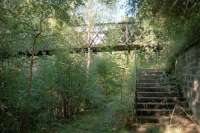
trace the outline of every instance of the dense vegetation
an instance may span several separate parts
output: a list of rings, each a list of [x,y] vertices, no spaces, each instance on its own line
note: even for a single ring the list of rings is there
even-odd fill
[[[67,132],[71,133],[86,132],[114,132],[112,131],[124,132],[124,126],[129,124],[134,116],[134,94],[136,61],[134,56],[138,52],[125,52],[92,54],[88,49],[88,53],[81,53],[71,54],[73,48],[85,46],[89,47],[95,42],[90,34],[90,29],[94,28],[95,15],[88,16],[88,33],[78,32],[75,26],[84,23],[85,19],[77,15],[76,11],[79,6],[85,6],[90,7],[89,1],[79,0],[64,0],[50,1],[42,0],[38,1],[34,0],[1,0],[0,5],[0,83],[0,132],[5,133],[26,133],[31,132],[44,133]],[[171,56],[167,56],[168,64],[169,69],[174,64],[176,56],[189,47],[191,47],[199,42],[200,28],[200,2],[193,0],[187,0],[183,1],[179,0],[130,0],[128,7],[133,7],[134,11],[126,12],[129,14],[135,14],[135,17],[128,18],[133,24],[127,28],[130,28],[128,42],[123,34],[124,26],[112,28],[105,33],[106,37],[103,45],[115,45],[119,43],[132,44],[139,44],[156,45],[161,46],[163,51],[161,53],[162,59],[166,59],[166,54]],[[152,50],[147,48],[144,54],[138,54],[142,63],[137,65],[141,67],[143,62],[143,67],[149,67],[149,64],[145,64],[146,60],[151,60],[155,58]],[[47,49],[55,50],[52,56],[34,56],[38,51]],[[99,0],[99,2],[112,7],[116,1],[103,0]],[[19,55],[23,51],[28,51],[31,55]],[[94,121],[94,125],[87,125],[88,122]],[[159,63],[167,63],[164,61]]]
[[[92,55],[93,61],[88,69],[85,53],[75,54],[71,54],[70,49],[74,47],[83,46],[88,43],[83,39],[84,35],[74,29],[71,25],[77,22],[79,18],[72,15],[78,5],[84,4],[81,0],[73,1],[32,1],[18,0],[16,1],[2,1],[0,6],[1,14],[0,22],[1,24],[0,56],[1,60],[0,75],[1,84],[0,103],[0,131],[12,133],[21,132],[52,132],[59,131],[63,124],[77,118],[81,114],[93,110],[104,110],[108,104],[112,104],[114,110],[107,115],[113,115],[113,113],[123,109],[125,104],[120,105],[123,95],[120,90],[127,85],[126,70],[127,67],[126,62],[117,63],[121,58],[118,53],[114,56],[109,54],[102,56],[98,56]],[[54,56],[46,56],[40,57],[34,56],[37,51],[44,49],[56,49]],[[31,53],[30,57],[18,54],[23,51],[28,51]],[[106,43],[113,41],[108,39]],[[110,103],[115,99],[116,103]],[[133,110],[127,110],[129,114]],[[123,70],[121,67],[125,67]]]
[[[183,0],[185,1],[177,0],[142,0],[136,1],[137,4],[134,4],[135,2],[131,0],[130,1],[131,4],[132,2],[132,6],[138,5],[138,11],[137,16],[140,21],[143,28],[147,31],[149,30],[153,32],[154,36],[154,40],[156,40],[157,44],[160,44],[163,48],[164,55],[170,56],[167,60],[169,70],[173,70],[173,65],[175,62],[176,57],[186,50],[187,49],[195,45],[199,45],[200,25],[199,23],[200,19],[200,2],[195,0]]]

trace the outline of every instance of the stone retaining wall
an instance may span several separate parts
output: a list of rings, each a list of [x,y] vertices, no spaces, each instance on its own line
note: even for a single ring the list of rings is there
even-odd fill
[[[191,108],[195,116],[200,120],[200,44],[189,49],[183,54],[178,57],[177,58],[175,67],[175,71],[176,75],[181,83],[184,94],[188,101]]]

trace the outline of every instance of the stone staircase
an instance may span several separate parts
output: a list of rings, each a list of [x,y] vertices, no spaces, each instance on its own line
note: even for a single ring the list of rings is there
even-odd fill
[[[161,118],[169,119],[172,112],[177,115],[185,115],[184,111],[187,113],[191,113],[191,112],[185,98],[183,96],[182,92],[180,91],[174,86],[169,83],[164,83],[163,80],[165,79],[164,72],[158,69],[142,69],[137,73],[138,79],[136,85],[136,111],[137,119],[138,123],[157,123],[161,121]],[[176,109],[174,111],[174,109],[176,105]]]

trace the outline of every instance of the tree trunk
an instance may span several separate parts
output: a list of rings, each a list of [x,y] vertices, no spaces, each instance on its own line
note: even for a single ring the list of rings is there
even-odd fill
[[[34,59],[35,51],[35,47],[37,39],[41,33],[41,32],[37,34],[36,34],[33,41],[31,53],[31,58],[29,72],[30,72],[28,82],[29,80],[28,87],[28,98],[30,98],[32,94],[32,87],[33,73]],[[20,120],[21,119],[20,129],[22,133],[28,133],[29,129],[29,124],[30,126],[29,119],[29,111],[26,110],[20,113],[22,113]],[[26,104],[29,105],[29,102]],[[27,107],[28,109],[28,106]]]
[[[24,111],[23,110],[20,114],[20,133],[28,133],[29,132],[28,129],[28,115],[29,117],[28,112]]]
[[[63,98],[63,117],[66,118],[67,118],[67,110],[68,106],[67,108],[67,102],[65,98]]]
[[[125,37],[125,44],[127,44],[129,40],[129,36],[128,25],[126,24]]]
[[[130,59],[131,55],[130,50],[129,50],[126,55],[126,59],[127,57],[126,62],[127,68],[130,62]]]
[[[29,79],[29,84],[28,95],[31,96],[32,87],[33,73],[34,59],[35,52],[35,48],[36,42],[38,37],[40,36],[41,32],[37,34],[36,35],[34,38],[34,40],[32,45],[31,56],[30,68],[29,72],[30,70]]]
[[[86,4],[87,9],[86,14],[88,18],[87,33],[87,44],[88,48],[87,59],[87,70],[89,75],[89,71],[91,62],[91,50],[90,48],[92,44],[91,39],[92,36],[90,35],[92,35],[91,32],[93,30],[94,26],[94,12],[92,12],[91,8],[93,5],[92,6],[92,2],[93,1],[89,0]]]
[[[88,72],[89,72],[91,61],[91,52],[90,47],[88,47],[87,60],[87,68]]]
[[[30,64],[29,73],[30,71],[29,78],[29,84],[28,95],[31,96],[32,87],[33,73],[34,57],[35,51],[35,47],[36,39],[34,39],[34,42],[32,46],[32,52]]]

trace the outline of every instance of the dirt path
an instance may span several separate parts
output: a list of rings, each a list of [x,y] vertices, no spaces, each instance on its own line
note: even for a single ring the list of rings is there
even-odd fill
[[[194,121],[191,120],[187,118],[179,116],[175,116],[171,121],[171,124],[168,119],[168,121],[162,121],[158,124],[145,124],[136,126],[133,132],[133,133],[137,132],[135,133],[200,133],[200,125]]]

